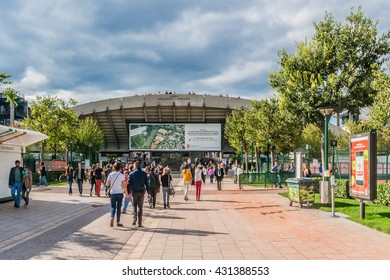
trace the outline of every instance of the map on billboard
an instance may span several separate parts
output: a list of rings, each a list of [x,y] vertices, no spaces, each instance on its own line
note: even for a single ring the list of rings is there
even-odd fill
[[[163,150],[178,151],[182,150],[191,151],[221,151],[221,124],[130,124],[129,134],[130,132],[130,142],[129,144],[130,150]]]

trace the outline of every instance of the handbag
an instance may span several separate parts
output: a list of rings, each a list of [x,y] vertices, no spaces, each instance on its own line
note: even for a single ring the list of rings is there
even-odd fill
[[[175,190],[172,184],[169,176],[171,175],[168,175],[168,185],[169,183],[168,190],[168,194],[172,196],[176,195],[175,194]]]
[[[175,194],[175,190],[172,184],[170,184],[168,191],[169,195],[174,196]]]

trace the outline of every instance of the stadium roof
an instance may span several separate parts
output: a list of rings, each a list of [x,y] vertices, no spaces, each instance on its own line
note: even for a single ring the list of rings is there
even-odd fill
[[[97,101],[79,105],[73,107],[74,111],[79,115],[80,119],[91,117],[97,121],[105,136],[105,151],[128,151],[129,147],[129,123],[220,123],[224,124],[226,119],[233,109],[237,109],[245,107],[251,107],[251,100],[224,96],[189,94],[145,94]]]

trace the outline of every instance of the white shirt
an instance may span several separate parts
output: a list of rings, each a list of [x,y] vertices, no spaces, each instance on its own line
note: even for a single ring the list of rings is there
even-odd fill
[[[239,175],[243,174],[243,170],[240,166],[238,169],[237,167],[237,175]]]
[[[125,176],[121,173],[118,171],[119,172],[114,172],[110,173],[107,180],[110,181],[110,193],[113,194],[121,194],[123,193],[122,182],[125,181]]]
[[[194,174],[194,180],[197,181],[202,181],[202,170],[200,168],[196,168]]]

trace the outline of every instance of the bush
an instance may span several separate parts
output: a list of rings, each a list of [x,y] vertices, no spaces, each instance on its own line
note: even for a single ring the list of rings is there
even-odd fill
[[[349,180],[345,179],[338,179],[340,180],[336,180],[335,185],[335,197],[349,198]]]
[[[52,182],[56,182],[60,179],[58,178],[64,173],[60,172],[47,172],[46,178],[48,182],[48,183]],[[39,180],[39,176],[41,176],[37,173],[33,173],[33,184],[37,184]]]
[[[379,183],[377,186],[377,198],[375,201],[375,203],[386,206],[390,205],[390,183]]]

